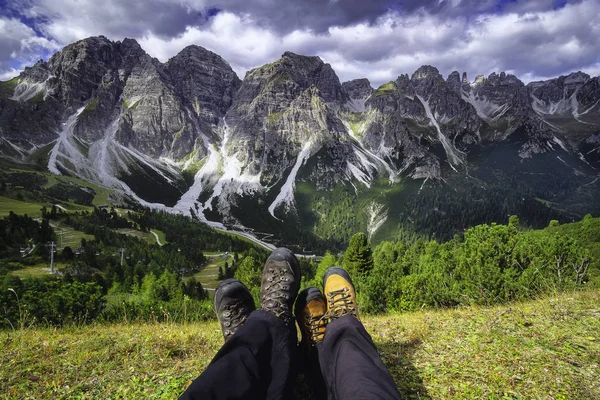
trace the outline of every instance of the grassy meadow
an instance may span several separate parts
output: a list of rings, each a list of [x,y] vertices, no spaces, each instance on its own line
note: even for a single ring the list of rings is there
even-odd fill
[[[539,300],[487,308],[477,307],[363,317],[363,322],[373,338],[403,397],[412,399],[600,399],[600,290],[587,291],[559,294]],[[119,398],[175,399],[198,374],[203,371],[223,343],[218,321],[202,323],[176,324],[169,323],[93,325],[58,328],[30,328],[0,332],[0,399]],[[301,386],[297,391],[300,398],[308,398]]]

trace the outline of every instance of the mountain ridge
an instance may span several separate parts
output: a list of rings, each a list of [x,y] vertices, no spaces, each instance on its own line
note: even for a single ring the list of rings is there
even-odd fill
[[[242,227],[258,229],[296,221],[321,220],[314,212],[313,202],[342,186],[351,194],[373,198],[358,210],[361,228],[367,230],[368,210],[390,210],[392,198],[378,201],[373,189],[384,179],[390,188],[418,183],[414,196],[430,185],[446,185],[453,180],[463,187],[473,177],[497,188],[511,174],[546,174],[558,168],[562,179],[574,179],[578,189],[589,183],[582,196],[593,197],[600,160],[600,78],[577,72],[546,81],[525,84],[512,74],[494,73],[469,82],[466,73],[453,72],[445,79],[434,66],[425,66],[374,89],[366,78],[341,83],[331,66],[317,57],[285,52],[279,60],[248,71],[242,81],[222,57],[199,46],[189,46],[163,64],[149,56],[133,38],[114,43],[103,37],[93,37],[71,44],[45,62],[40,61],[12,81],[4,82],[0,98],[0,154],[18,163],[48,157],[47,168],[54,173],[78,176],[122,193],[113,199],[128,198],[143,205],[191,215],[216,227]],[[524,196],[549,200],[543,206],[577,213],[597,211],[597,207],[562,193],[560,199],[542,197],[535,181],[522,189]],[[503,152],[501,165],[480,162],[480,152]],[[298,204],[298,185],[314,187],[305,205]],[[256,208],[262,222],[252,223],[244,207]],[[389,215],[390,223],[399,216]]]

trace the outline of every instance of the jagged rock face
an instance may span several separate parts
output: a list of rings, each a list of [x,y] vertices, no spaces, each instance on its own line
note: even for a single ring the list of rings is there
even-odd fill
[[[591,167],[599,169],[600,79],[579,73],[525,85],[516,76],[504,73],[476,77],[474,82],[469,82],[465,73],[453,72],[445,80],[434,66],[422,66],[410,76],[406,73],[374,90],[367,79],[357,79],[341,84],[333,69],[319,58],[286,52],[279,60],[249,71],[241,82],[223,58],[198,46],[189,46],[164,64],[146,54],[135,40],[127,39],[116,43],[99,36],[74,43],[52,57],[25,70],[16,81],[0,87],[0,153],[5,149],[25,159],[33,148],[51,143],[48,166],[53,173],[68,173],[123,189],[128,194],[154,203],[155,183],[169,186],[172,210],[196,214],[201,219],[216,215],[229,224],[239,223],[230,211],[240,197],[257,198],[273,217],[294,209],[294,182],[305,179],[323,191],[338,185],[350,185],[355,191],[369,190],[376,179],[388,177],[391,185],[403,179],[437,179],[468,171],[473,150],[509,143],[512,152],[524,162],[542,153],[565,152]],[[182,183],[182,170],[194,171],[193,187]]]
[[[510,115],[516,118],[524,117],[530,110],[530,98],[524,84],[513,75],[502,73],[500,75],[493,73],[486,78],[482,77],[476,80],[474,84],[463,91],[463,98],[467,101],[474,105],[480,118],[489,123],[493,122],[506,113],[507,109],[510,109]]]
[[[350,99],[365,99],[369,97],[374,90],[371,85],[368,79],[364,78],[348,81],[343,83],[342,86],[348,95]]]
[[[302,56],[286,52],[280,60],[248,72],[225,119],[230,132],[226,150],[229,155],[237,154],[238,158],[254,174],[261,172],[266,182],[281,179],[281,172],[292,165],[305,143],[312,143],[316,150],[345,131],[342,123],[334,117],[331,107],[345,103],[347,97],[337,77],[329,65],[324,63],[317,57]]]
[[[143,171],[144,179],[171,187],[180,196],[184,189],[179,171],[170,164],[159,161],[159,157],[165,157],[177,163],[185,157],[187,164],[198,161],[207,154],[210,144],[202,138],[214,135],[220,120],[230,106],[233,95],[241,83],[227,63],[215,54],[196,46],[189,47],[165,65],[147,55],[135,40],[126,39],[122,42],[112,42],[103,37],[94,37],[71,44],[45,62],[41,61],[21,74],[10,99],[0,99],[0,121],[3,121],[1,135],[20,148],[23,155],[33,147],[45,144],[59,137],[50,152],[49,168],[52,172],[76,175],[110,186],[121,188],[120,179],[128,179],[134,170]]]
[[[449,88],[450,89],[456,93],[460,95],[462,88],[462,82],[460,76],[460,75],[457,71],[453,71],[448,77],[446,81],[447,84]]]
[[[198,46],[188,46],[169,61],[167,66],[167,70],[178,94],[186,106],[192,109],[199,118],[210,125],[211,130],[215,131],[220,121],[232,104],[233,97],[241,85],[241,81],[226,62],[218,55]]]
[[[20,78],[23,83],[14,90],[22,93],[18,100],[29,101],[35,94],[30,87],[44,94],[44,100],[37,108],[37,115],[33,120],[44,120],[50,129],[45,133],[35,129],[25,138],[36,144],[43,144],[60,131],[56,122],[57,114],[65,119],[77,109],[85,105],[72,131],[76,136],[90,143],[105,138],[110,130],[119,143],[156,158],[163,156],[179,159],[202,145],[197,143],[198,133],[194,131],[194,123],[207,134],[212,134],[231,103],[232,96],[240,85],[240,81],[227,63],[215,54],[196,46],[191,46],[170,61],[168,68],[146,54],[135,40],[129,39],[114,43],[103,37],[94,37],[71,44],[45,62],[40,62],[23,73]],[[10,137],[30,131],[17,124],[13,129],[9,125],[3,135]],[[48,121],[46,106],[51,103],[53,121]],[[199,156],[207,152],[201,147],[198,152]]]
[[[377,111],[382,116],[373,119],[366,130],[365,139],[371,149],[382,157],[391,157],[401,172],[405,172],[416,178],[439,178],[441,173],[440,162],[431,150],[437,144],[441,144],[449,162],[453,168],[465,162],[464,147],[478,142],[482,124],[473,107],[462,99],[459,93],[461,83],[457,72],[449,77],[450,85],[445,81],[436,68],[429,66],[422,66],[410,78],[406,75],[399,76],[397,80],[384,85],[374,92],[367,103],[372,109]]]
[[[48,94],[58,98],[70,109],[79,106],[84,102],[88,100],[101,82],[103,77],[108,71],[116,68],[120,62],[121,55],[117,46],[104,37],[96,37],[77,42],[67,46],[60,52],[52,56],[49,61],[47,67],[50,72],[50,78],[46,88]]]
[[[366,101],[370,96],[372,94],[373,90],[368,79],[362,78],[364,79],[357,79],[343,83],[342,86],[344,90],[347,94],[350,100],[345,104],[346,108],[352,112],[362,112],[366,110]]]

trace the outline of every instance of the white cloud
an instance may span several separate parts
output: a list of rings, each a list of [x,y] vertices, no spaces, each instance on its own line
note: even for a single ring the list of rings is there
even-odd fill
[[[32,64],[39,59],[40,54],[45,50],[57,50],[59,47],[56,43],[45,38],[38,37],[33,29],[16,19],[6,18],[0,17],[0,80],[7,80],[17,75],[20,71],[20,67],[26,66]]]
[[[470,15],[456,11],[474,8],[472,1],[431,2],[413,12],[388,11],[367,21],[331,26],[327,29],[313,29],[309,26],[283,30],[279,25],[266,22],[261,6],[257,5],[255,15],[250,5],[235,13],[227,10],[227,3],[235,10],[240,9],[242,2],[220,1],[224,10],[211,18],[198,22],[198,16],[207,4],[204,0],[182,0],[171,4],[164,0],[132,0],[126,3],[113,0],[98,3],[94,0],[33,0],[36,6],[27,8],[31,16],[48,18],[37,27],[62,45],[92,35],[102,34],[114,40],[120,40],[127,36],[135,38],[149,54],[165,62],[189,44],[200,45],[222,56],[242,78],[247,70],[273,61],[286,51],[319,56],[333,66],[342,81],[362,77],[368,77],[375,86],[395,78],[402,73],[410,74],[424,63],[436,66],[445,77],[453,70],[466,71],[471,80],[478,74],[505,71],[514,73],[526,81],[542,77],[553,77],[576,70],[583,70],[597,76],[600,63],[600,18],[600,1],[586,0],[554,10],[548,1],[518,2],[505,5],[505,14],[490,13],[495,8],[489,1],[477,8],[486,12]],[[45,44],[31,42],[32,49],[38,49]],[[30,28],[26,27],[30,39],[36,36]],[[8,70],[8,64],[3,64],[0,72]],[[19,43],[19,49],[27,49],[27,45]]]
[[[242,17],[229,13],[221,13],[209,24],[200,28],[190,26],[182,36],[167,40],[149,34],[140,42],[145,49],[164,61],[189,44],[198,44],[223,56],[241,76],[249,69],[272,61],[288,50],[304,54],[316,54],[332,65],[342,81],[367,76],[375,86],[394,79],[401,73],[410,74],[423,64],[435,65],[445,77],[453,70],[466,71],[472,80],[476,75],[504,71],[514,73],[528,81],[535,77],[546,76],[552,77],[579,69],[596,71],[592,66],[600,63],[600,42],[595,39],[600,33],[600,4],[592,0],[558,9],[534,13],[485,14],[470,20],[464,17],[446,18],[421,12],[413,15],[387,14],[373,24],[363,23],[345,27],[332,27],[325,33],[318,34],[308,30],[296,31],[280,36],[268,29],[260,26],[249,16]]]

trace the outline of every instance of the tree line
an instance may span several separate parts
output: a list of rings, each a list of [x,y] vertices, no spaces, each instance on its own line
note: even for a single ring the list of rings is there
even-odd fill
[[[68,214],[54,208],[49,211],[44,209],[40,221],[12,213],[0,220],[0,313],[4,327],[43,324],[87,323],[93,321],[187,321],[214,318],[212,306],[202,285],[190,277],[205,265],[207,260],[202,250],[231,251],[233,256],[219,272],[219,279],[234,277],[248,285],[258,306],[262,269],[269,252],[234,237],[220,233],[187,218],[148,210],[121,215],[115,210],[96,209]],[[312,285],[322,287],[323,274],[330,266],[341,265],[352,274],[361,312],[374,313],[479,304],[487,305],[530,298],[558,290],[571,290],[592,285],[600,286],[600,219],[588,215],[580,222],[560,225],[555,219],[543,230],[531,230],[521,227],[515,215],[505,224],[480,224],[444,242],[407,235],[404,240],[384,241],[372,247],[364,232],[352,236],[343,254],[327,253],[318,264],[310,260],[300,259],[302,275],[301,287]],[[78,247],[60,249],[54,257],[65,265],[57,276],[21,279],[12,271],[48,260],[49,254],[44,242],[57,239],[50,222],[56,220],[90,235],[95,239],[82,239]],[[165,232],[168,243],[162,246],[116,231],[125,228],[140,231],[159,229]],[[22,259],[20,248],[35,245],[35,251]]]

